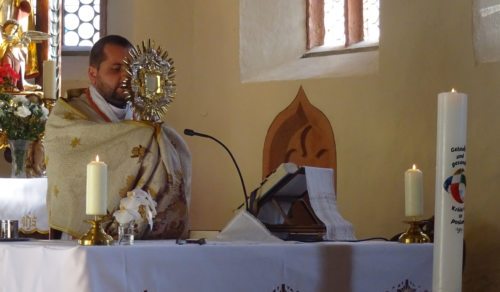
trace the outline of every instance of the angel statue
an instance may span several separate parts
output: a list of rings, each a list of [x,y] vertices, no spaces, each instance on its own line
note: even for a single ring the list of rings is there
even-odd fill
[[[28,54],[28,47],[31,42],[37,42],[48,39],[50,35],[49,34],[37,31],[31,31],[21,32],[19,22],[13,19],[8,19],[1,26],[0,30],[1,34],[0,51],[0,62],[2,65],[9,64],[20,76],[19,80],[16,85],[16,88],[21,91],[37,90],[41,89],[39,85],[29,83],[25,80],[26,72],[26,62]]]
[[[20,33],[27,31],[31,31],[35,30],[35,9],[36,5],[31,4],[36,0],[0,0],[0,24],[3,24],[6,20],[11,19],[18,20],[20,27]],[[37,47],[36,42],[31,42],[27,48],[27,58],[25,68],[25,78],[33,78],[39,75],[39,69]]]

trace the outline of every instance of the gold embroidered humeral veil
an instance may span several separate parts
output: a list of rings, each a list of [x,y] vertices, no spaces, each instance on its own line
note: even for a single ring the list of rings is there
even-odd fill
[[[60,100],[54,107],[47,125],[45,139],[48,185],[48,193],[49,223],[51,227],[66,232],[75,237],[79,237],[88,230],[88,224],[82,221],[89,217],[85,215],[86,203],[86,165],[97,156],[108,165],[108,213],[111,214],[118,208],[120,199],[129,191],[139,188],[149,191],[158,204],[157,209],[158,213],[154,220],[153,231],[148,230],[147,222],[139,227],[139,238],[176,238],[186,234],[188,226],[188,209],[190,197],[191,163],[190,153],[183,139],[172,129],[164,124],[157,124],[141,121],[125,121],[113,123],[105,123],[91,108],[83,97],[67,102]],[[107,225],[107,234],[114,234],[115,223]]]

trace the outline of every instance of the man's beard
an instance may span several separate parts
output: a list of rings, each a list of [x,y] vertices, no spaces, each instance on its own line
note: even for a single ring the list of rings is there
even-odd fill
[[[127,103],[125,98],[126,96],[122,89],[120,87],[116,87],[111,93],[112,94],[107,94],[107,92],[99,89],[100,88],[96,88],[103,98],[110,104],[116,107],[121,108],[125,108],[126,104]]]
[[[108,103],[112,104],[113,106],[121,108],[125,108],[127,102],[126,102],[124,93],[122,91],[121,93],[116,90],[115,90],[111,96],[107,99]]]

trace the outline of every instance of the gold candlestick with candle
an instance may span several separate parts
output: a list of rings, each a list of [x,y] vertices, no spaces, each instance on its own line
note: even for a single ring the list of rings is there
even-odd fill
[[[43,100],[46,107],[51,111],[57,100],[57,91],[56,68],[56,64],[54,60],[47,60],[43,62],[43,94],[44,98]]]
[[[80,245],[111,245],[113,241],[112,237],[106,234],[102,226],[103,218],[107,213],[107,166],[104,162],[100,161],[97,154],[95,161],[90,162],[87,166],[86,202],[86,214],[95,216],[93,220],[86,220],[86,222],[90,223],[91,227],[88,232],[81,237],[78,241]]]
[[[409,220],[403,222],[410,225],[406,232],[403,233],[398,239],[399,242],[406,243],[423,243],[430,242],[430,238],[424,233],[422,231],[418,223],[417,218],[423,216],[423,173],[418,169],[414,163],[413,167],[405,172],[405,216],[413,219]]]

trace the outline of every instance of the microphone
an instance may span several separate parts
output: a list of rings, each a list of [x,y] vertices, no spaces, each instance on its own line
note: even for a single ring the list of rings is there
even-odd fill
[[[227,151],[231,158],[237,170],[241,183],[243,190],[245,200],[244,204],[247,211],[249,210],[248,205],[248,196],[246,190],[246,189],[242,175],[239,167],[234,157],[228,148],[220,141],[214,137],[209,135],[197,132],[191,129],[185,129],[183,134],[190,136],[198,136],[211,139],[218,143],[219,144]]]

